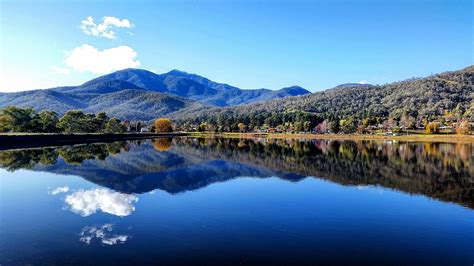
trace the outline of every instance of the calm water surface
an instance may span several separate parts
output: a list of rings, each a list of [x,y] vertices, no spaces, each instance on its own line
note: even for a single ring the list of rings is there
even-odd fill
[[[420,143],[315,140],[309,141],[176,138],[68,146],[64,147],[0,151],[0,265],[39,265],[180,264],[185,265],[208,264],[257,264],[286,265],[290,264],[389,265],[474,265],[474,146],[470,144]]]

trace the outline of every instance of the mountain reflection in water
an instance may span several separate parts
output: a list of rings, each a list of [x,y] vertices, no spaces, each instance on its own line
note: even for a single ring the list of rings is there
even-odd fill
[[[474,170],[473,161],[474,149],[472,144],[458,143],[437,143],[425,142],[421,143],[386,141],[290,140],[199,138],[182,137],[172,139],[164,138],[142,141],[128,141],[33,149],[9,150],[0,152],[0,166],[10,171],[22,169],[80,176],[91,182],[118,192],[131,194],[148,192],[157,189],[163,190],[173,194],[199,189],[216,182],[221,182],[240,177],[276,177],[294,182],[301,180],[310,176],[345,185],[378,185],[409,193],[421,194],[444,201],[452,202],[474,209]]]

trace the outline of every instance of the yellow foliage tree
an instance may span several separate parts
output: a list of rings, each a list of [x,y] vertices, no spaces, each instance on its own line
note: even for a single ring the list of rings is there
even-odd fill
[[[427,134],[434,134],[439,133],[440,126],[438,122],[431,122],[426,126],[425,130]]]
[[[240,131],[241,132],[245,132],[247,128],[247,126],[243,123],[238,123],[238,125],[237,125]]]
[[[173,131],[172,124],[171,120],[167,118],[160,118],[156,120],[155,120],[154,124],[155,132],[159,133],[164,132],[171,132]]]

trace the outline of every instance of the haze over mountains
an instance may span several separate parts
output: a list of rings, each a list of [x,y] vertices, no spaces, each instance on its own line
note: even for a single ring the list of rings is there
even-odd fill
[[[38,111],[43,110],[53,110],[60,114],[72,109],[81,109],[87,112],[97,112],[104,111],[111,116],[115,116],[124,119],[131,119],[150,120],[160,116],[164,116],[179,110],[186,109],[192,110],[206,106],[225,106],[238,105],[270,100],[280,98],[309,94],[309,91],[297,86],[290,87],[279,90],[259,89],[248,89],[244,90],[230,85],[215,82],[201,76],[177,70],[162,74],[157,74],[143,69],[124,69],[89,81],[79,86],[60,87],[42,90],[27,91],[14,93],[0,93],[0,107],[11,105],[22,107],[31,107]]]

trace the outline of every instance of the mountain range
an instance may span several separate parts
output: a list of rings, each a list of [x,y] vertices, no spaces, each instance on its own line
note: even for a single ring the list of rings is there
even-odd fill
[[[43,110],[52,110],[61,115],[68,110],[77,109],[95,113],[103,111],[109,115],[118,117],[122,119],[129,119],[150,120],[160,116],[165,116],[177,111],[185,109],[190,111],[209,106],[229,106],[246,104],[299,95],[310,94],[308,90],[295,86],[275,90],[263,89],[242,89],[222,83],[218,83],[198,75],[175,70],[162,74],[157,74],[143,69],[124,69],[96,78],[78,86],[57,87],[48,89],[8,93],[0,93],[0,107],[11,105],[22,107],[31,107],[38,111]]]
[[[391,118],[400,119],[404,114],[420,120],[425,119],[434,120],[447,114],[452,114],[458,119],[474,120],[474,65],[460,70],[441,73],[422,78],[414,78],[382,85],[346,83],[327,90],[312,93],[298,86],[294,86],[278,90],[260,89],[241,89],[227,84],[215,82],[198,75],[175,70],[160,75],[143,69],[125,69],[93,79],[81,85],[11,93],[0,93],[0,108],[10,105],[22,107],[31,107],[38,111],[43,110],[52,110],[61,115],[68,110],[81,109],[86,112],[97,113],[103,111],[110,115],[121,119],[150,121],[158,117],[167,116],[180,123],[225,122],[232,125],[240,123],[259,125],[268,124],[273,127],[285,121],[294,122],[309,115],[323,119],[345,119],[350,118],[361,120],[368,117],[386,119]]]

